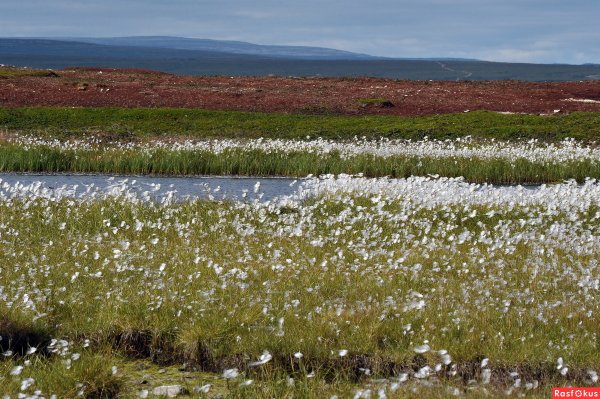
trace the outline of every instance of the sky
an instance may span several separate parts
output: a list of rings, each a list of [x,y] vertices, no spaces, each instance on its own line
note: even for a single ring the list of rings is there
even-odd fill
[[[326,47],[387,57],[453,57],[515,62],[566,63],[575,64],[600,62],[600,0],[338,0],[219,0],[213,1],[197,0],[0,0],[0,37],[93,37],[159,35],[246,41],[261,44],[302,45]]]

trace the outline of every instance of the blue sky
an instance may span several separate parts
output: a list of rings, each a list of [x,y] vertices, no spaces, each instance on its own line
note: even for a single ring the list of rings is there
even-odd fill
[[[309,0],[303,1],[247,0],[21,0],[0,0],[0,36],[103,36],[164,35],[248,41],[263,44],[305,45],[329,47],[376,55],[398,57],[462,57],[504,61],[531,62],[600,63],[600,0],[594,0],[351,0]]]

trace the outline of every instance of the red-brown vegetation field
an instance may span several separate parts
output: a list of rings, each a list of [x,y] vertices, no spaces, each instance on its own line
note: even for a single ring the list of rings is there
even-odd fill
[[[78,68],[58,71],[47,76],[11,76],[0,78],[0,106],[7,107],[38,106],[117,107],[172,107],[317,114],[326,113],[349,115],[372,114],[399,115],[422,115],[480,110],[535,114],[580,111],[600,111],[600,81],[535,83],[516,81],[406,81],[370,78],[301,78],[269,77],[177,76],[164,73],[132,69]]]

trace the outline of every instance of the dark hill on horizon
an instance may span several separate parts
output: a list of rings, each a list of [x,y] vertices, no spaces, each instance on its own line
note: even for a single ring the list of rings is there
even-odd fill
[[[309,76],[348,77],[363,76],[413,80],[514,80],[537,81],[566,81],[600,79],[600,65],[529,64],[490,62],[474,60],[434,59],[395,59],[379,58],[336,50],[305,47],[263,46],[240,42],[225,42],[225,47],[216,45],[221,41],[207,41],[203,39],[191,39],[156,37],[133,38],[91,39],[100,41],[111,40],[129,45],[112,45],[73,41],[24,38],[0,38],[0,64],[50,69],[59,69],[78,66],[91,66],[121,68],[140,68],[162,71],[182,75],[261,76]],[[269,54],[265,55],[239,53],[245,46]],[[184,49],[163,47],[159,45],[196,47],[196,49]],[[275,55],[264,50],[271,47],[275,47]],[[214,48],[200,50],[203,40],[206,48]],[[233,47],[225,51],[226,46]]]
[[[131,36],[129,37],[89,38],[70,38],[66,39],[54,38],[45,38],[53,40],[65,40],[112,46],[126,46],[197,51],[222,52],[222,53],[252,55],[268,57],[319,60],[356,60],[379,59],[384,58],[329,48],[304,46],[263,45],[239,41],[204,39],[164,36]]]

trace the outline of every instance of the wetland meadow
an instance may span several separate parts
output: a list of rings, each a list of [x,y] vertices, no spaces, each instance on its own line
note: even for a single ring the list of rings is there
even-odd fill
[[[563,115],[519,115],[483,111],[427,116],[285,114],[175,109],[61,108],[0,108],[0,392],[3,398],[345,398],[548,397],[553,386],[597,386],[600,367],[600,154],[597,112],[575,112]],[[204,196],[181,187],[194,184],[197,177],[244,178],[241,196],[217,196],[222,187],[206,186]],[[290,178],[282,192],[270,186],[273,176]],[[49,182],[88,176],[91,180],[70,185]],[[165,179],[163,186],[143,179]]]

